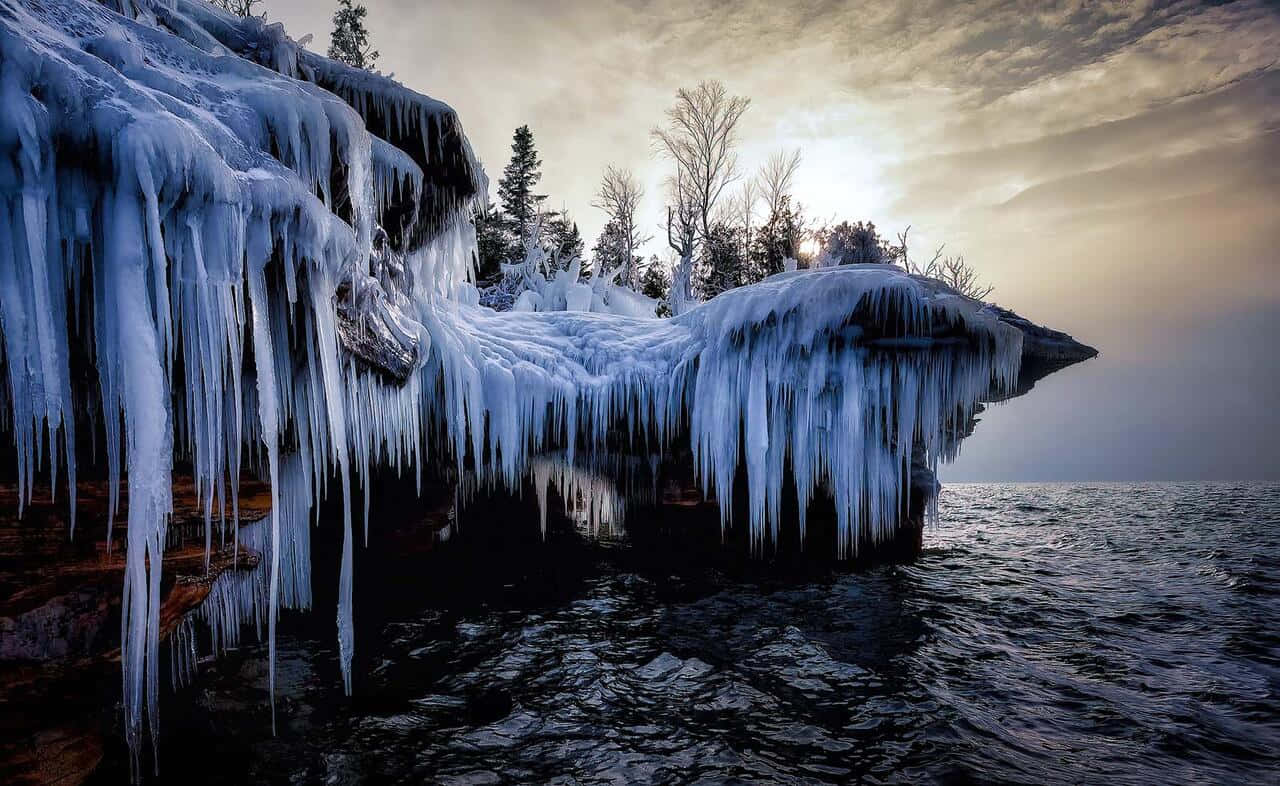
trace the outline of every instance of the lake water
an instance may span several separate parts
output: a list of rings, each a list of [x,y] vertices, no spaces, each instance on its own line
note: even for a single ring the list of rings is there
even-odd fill
[[[280,639],[279,734],[272,738],[265,706],[265,657],[252,646],[205,668],[195,686],[163,700],[162,779],[201,782],[458,783],[737,782],[1280,783],[1280,484],[952,485],[943,492],[940,527],[926,533],[926,554],[914,565],[808,577],[735,576],[716,569],[648,570],[622,544],[578,545],[551,569],[513,569],[509,554],[452,596],[446,586],[421,590],[404,578],[408,599],[361,619],[355,698],[344,698],[334,662],[331,621],[287,617]],[[108,763],[103,782],[120,773]],[[449,543],[431,558],[448,558]]]

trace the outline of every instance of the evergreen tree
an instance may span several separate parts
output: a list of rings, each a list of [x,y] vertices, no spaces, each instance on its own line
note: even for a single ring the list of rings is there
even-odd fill
[[[664,266],[656,255],[651,258],[647,267],[641,278],[641,290],[642,294],[660,301],[665,301],[669,294],[670,281]]]
[[[339,0],[339,6],[333,17],[334,27],[328,52],[329,57],[357,68],[372,70],[379,55],[378,51],[372,49],[369,43],[369,36],[364,20],[367,15],[367,8],[363,5],[353,5],[353,0]]]
[[[541,161],[538,157],[531,132],[527,124],[516,129],[513,135],[512,156],[499,181],[499,194],[505,212],[510,219],[518,238],[523,238],[535,227],[540,214],[540,205],[546,199],[546,195],[535,194],[533,190],[541,178]]]
[[[799,246],[804,233],[802,216],[799,210],[793,207],[789,196],[785,195],[778,200],[778,206],[765,224],[757,230],[751,244],[751,258],[753,270],[753,279],[757,281],[774,274],[783,271],[786,258],[797,258],[799,254]]]
[[[704,238],[702,249],[702,263],[697,270],[696,281],[699,290],[705,298],[710,298],[723,292],[749,283],[751,275],[741,236],[744,231],[742,227],[725,221],[720,221],[711,225],[709,234]]]
[[[485,283],[492,282],[501,275],[501,264],[511,260],[516,243],[507,220],[492,203],[488,203],[486,210],[474,216],[473,221],[476,230],[477,246],[477,281]]]
[[[901,258],[903,250],[899,247],[891,246],[888,241],[880,237],[873,222],[864,223],[860,221],[855,224],[843,220],[839,225],[822,230],[819,234],[824,255],[834,264],[861,264],[894,263]]]
[[[671,276],[668,271],[668,267],[654,254],[650,259],[641,278],[640,285],[642,294],[658,301],[656,315],[660,317],[669,317],[673,314],[670,302],[671,292]]]
[[[545,214],[543,222],[543,241],[547,249],[557,256],[562,266],[567,266],[570,259],[583,256],[584,244],[577,225],[571,218],[566,208],[560,211]]]
[[[592,250],[593,268],[599,274],[603,274],[618,268],[624,263],[626,253],[625,236],[618,222],[610,219],[602,229]],[[615,281],[620,284],[625,282]]]

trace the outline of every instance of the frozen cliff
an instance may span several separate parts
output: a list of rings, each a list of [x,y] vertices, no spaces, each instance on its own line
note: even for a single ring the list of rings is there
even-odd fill
[[[350,685],[352,553],[356,536],[370,538],[360,490],[377,466],[418,473],[425,464],[452,463],[473,489],[517,487],[531,476],[614,516],[635,482],[624,471],[600,485],[626,455],[651,467],[675,450],[688,451],[703,495],[719,502],[723,527],[746,527],[755,546],[776,540],[783,526],[805,531],[808,502],[819,495],[833,502],[841,555],[889,537],[912,504],[913,470],[950,458],[978,405],[1016,390],[1026,331],[1006,314],[890,266],[859,266],[782,274],[666,320],[570,311],[498,313],[480,306],[469,280],[474,241],[467,211],[488,186],[452,109],[383,77],[345,67],[299,48],[277,25],[237,19],[194,0],[0,2],[0,410],[15,447],[19,500],[29,499],[38,472],[65,488],[74,512],[77,460],[104,456],[112,494],[123,476],[127,485],[127,545],[121,638],[127,736],[134,750],[157,717],[160,593],[175,462],[189,463],[204,511],[206,555],[215,538],[237,540],[240,474],[250,470],[269,482],[272,514],[249,531],[265,565],[265,585],[216,590],[205,616],[230,636],[242,620],[264,615],[271,640],[279,606],[308,604],[307,539],[317,501],[334,492],[346,509],[338,620],[339,659]],[[745,521],[734,520],[735,477],[745,469]],[[784,482],[801,500],[794,520],[781,515]]]

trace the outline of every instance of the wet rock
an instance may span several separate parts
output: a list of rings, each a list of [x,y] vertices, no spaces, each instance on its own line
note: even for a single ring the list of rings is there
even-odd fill
[[[108,484],[86,481],[77,485],[77,528],[72,538],[64,495],[55,502],[48,489],[37,489],[32,502],[18,517],[18,489],[13,483],[0,486],[0,783],[78,783],[88,776],[103,756],[104,735],[113,734],[119,687],[119,611],[127,534],[127,494],[121,493],[121,506],[109,541],[107,537]],[[205,599],[217,578],[228,570],[256,568],[259,557],[243,549],[219,548],[216,536],[207,565],[204,544],[204,514],[189,478],[176,478],[174,485],[174,512],[165,560],[160,627],[162,639]],[[270,496],[265,484],[245,482],[240,489],[241,525],[260,520],[269,512]]]

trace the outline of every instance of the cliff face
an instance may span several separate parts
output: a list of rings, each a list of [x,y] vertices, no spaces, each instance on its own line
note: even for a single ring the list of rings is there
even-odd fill
[[[121,577],[124,573],[127,533],[124,521],[108,527],[109,489],[105,481],[84,479],[78,483],[77,503],[80,534],[70,538],[66,502],[52,499],[48,487],[41,487],[19,518],[19,489],[11,481],[0,484],[0,783],[77,783],[88,777],[102,756],[105,735],[119,735],[114,709],[119,700]],[[232,573],[260,574],[260,555],[237,543],[236,532],[214,532],[212,548],[206,553],[203,508],[190,477],[174,479],[174,508],[165,555],[166,573],[160,589],[159,636],[167,641],[183,621],[198,613],[216,584]],[[240,487],[240,526],[254,526],[270,513],[270,494],[264,483],[248,480]]]

